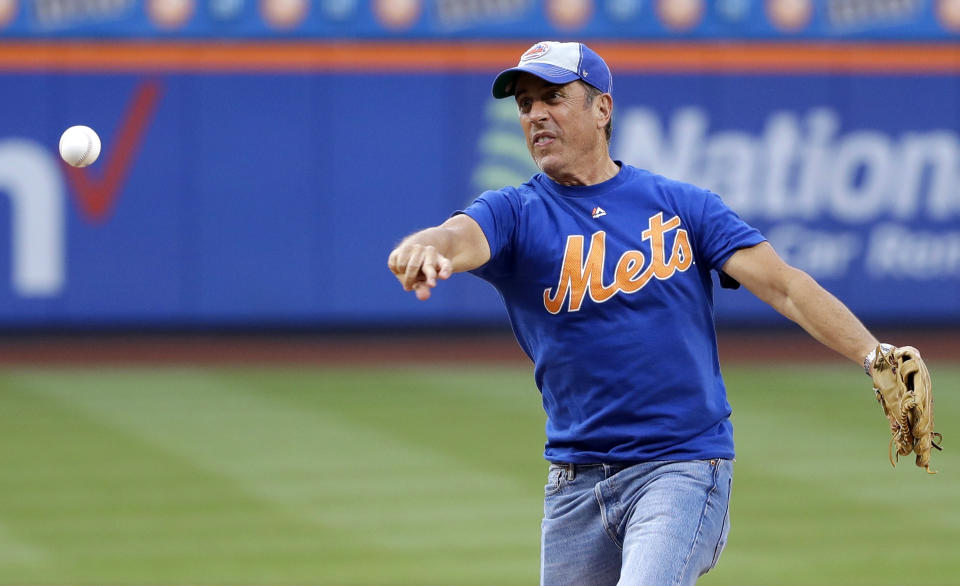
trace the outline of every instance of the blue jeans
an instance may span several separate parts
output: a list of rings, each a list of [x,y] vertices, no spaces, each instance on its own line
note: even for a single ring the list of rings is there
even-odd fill
[[[733,464],[730,460],[717,459],[693,461],[658,461],[627,465],[608,464],[564,465],[551,464],[545,491],[541,546],[541,585],[546,586],[599,586],[603,585],[668,586],[690,585],[715,566],[726,543],[729,527],[729,509]]]

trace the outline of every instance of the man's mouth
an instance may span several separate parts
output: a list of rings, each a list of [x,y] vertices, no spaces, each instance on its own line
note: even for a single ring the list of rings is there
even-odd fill
[[[556,137],[552,133],[546,132],[537,132],[533,137],[533,146],[544,146],[550,144],[555,141]]]

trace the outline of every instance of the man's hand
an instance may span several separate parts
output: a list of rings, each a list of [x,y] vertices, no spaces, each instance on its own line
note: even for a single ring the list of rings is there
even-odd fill
[[[405,291],[414,291],[419,301],[427,300],[431,295],[430,289],[435,287],[438,279],[447,279],[453,274],[453,264],[451,260],[438,252],[434,246],[403,242],[390,253],[388,260],[388,266],[395,277],[399,280]]]
[[[892,436],[889,446],[890,463],[895,466],[897,457],[915,453],[917,466],[925,468],[928,473],[936,473],[930,469],[931,448],[942,449],[938,442],[942,441],[942,435],[934,430],[933,394],[929,372],[917,349],[909,346],[895,347],[888,345],[879,345],[866,358],[864,362],[872,379],[875,393],[889,422]]]
[[[465,214],[456,214],[445,221],[442,225],[422,230],[407,237],[389,254],[388,267],[406,291],[414,291],[419,300],[429,299],[438,279],[448,279],[453,273],[472,270],[481,266],[490,258],[490,250],[485,235],[477,222]]]

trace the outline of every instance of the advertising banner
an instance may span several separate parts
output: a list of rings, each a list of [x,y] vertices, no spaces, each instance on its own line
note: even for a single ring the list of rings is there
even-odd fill
[[[957,78],[920,77],[905,80],[863,75],[840,79],[830,76],[769,77],[743,76],[708,76],[695,79],[672,77],[623,80],[619,88],[644,97],[621,111],[615,154],[625,160],[714,190],[745,219],[763,231],[786,262],[802,268],[864,316],[882,321],[885,312],[907,299],[916,304],[915,317],[929,322],[960,317],[960,190],[957,183],[960,159],[960,118],[951,104],[956,101]],[[763,306],[751,296],[737,292],[723,297],[726,314],[763,316]],[[649,92],[651,80],[658,91]]]
[[[526,151],[513,101],[490,98],[490,71],[392,72],[19,72],[0,73],[0,224],[10,227],[0,243],[0,327],[200,326],[346,326],[503,324],[506,319],[495,291],[476,277],[460,275],[442,284],[425,304],[404,293],[386,268],[387,253],[403,235],[438,223],[486,189],[521,183],[536,171]],[[890,317],[927,323],[960,323],[960,79],[954,73],[682,73],[640,72],[615,66],[613,156],[623,161],[712,189],[747,220],[763,231],[785,259],[810,273],[869,323],[888,323]],[[60,161],[56,148],[61,131],[77,123],[98,131],[104,149],[94,166],[74,170]],[[727,323],[783,323],[783,319],[743,290],[718,293],[718,320]]]
[[[960,4],[955,0],[381,0],[0,0],[0,36],[21,38],[167,38],[229,39],[234,38],[413,39],[521,39],[525,41],[572,38],[600,40],[653,39],[750,39],[955,40],[960,32]]]

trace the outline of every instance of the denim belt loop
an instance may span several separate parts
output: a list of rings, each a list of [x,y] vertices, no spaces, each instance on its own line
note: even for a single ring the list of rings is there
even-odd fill
[[[566,470],[567,481],[573,481],[576,476],[576,465],[573,463],[569,463],[565,464]]]

